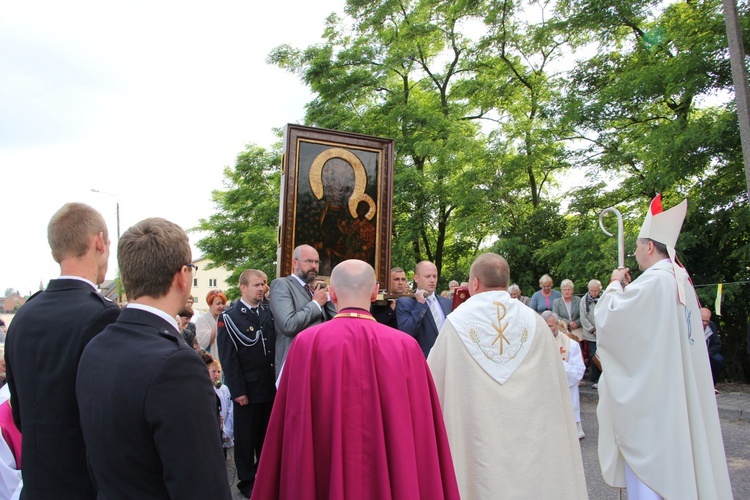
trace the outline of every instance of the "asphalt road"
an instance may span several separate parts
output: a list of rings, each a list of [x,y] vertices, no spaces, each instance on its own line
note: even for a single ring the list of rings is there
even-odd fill
[[[734,420],[722,419],[721,423],[724,442],[733,493],[735,500],[744,499],[750,499],[750,422],[742,420]],[[591,500],[610,500],[618,499],[618,490],[610,487],[603,481],[598,463],[597,448],[598,425],[596,417],[596,402],[591,400],[582,398],[581,403],[581,412],[582,424],[586,437],[581,440],[581,446],[589,498]],[[623,500],[627,498],[627,493],[623,489],[622,496]]]
[[[735,500],[750,499],[750,421],[722,419],[721,423],[732,488]],[[597,452],[597,445],[598,425],[596,417],[596,402],[586,398],[581,398],[581,414],[583,427],[586,437],[580,441],[589,498],[591,500],[618,500],[618,490],[610,487],[603,481],[599,467]],[[236,473],[231,453],[228,462],[228,475],[231,484],[236,484]],[[237,489],[233,486],[233,499],[238,500],[242,498]],[[621,499],[627,499],[627,493],[623,490]]]

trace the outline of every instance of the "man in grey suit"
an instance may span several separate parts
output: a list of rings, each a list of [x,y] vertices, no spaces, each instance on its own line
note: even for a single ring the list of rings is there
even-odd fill
[[[274,321],[276,336],[275,363],[277,379],[292,341],[297,334],[308,327],[332,319],[336,312],[335,306],[330,302],[327,289],[315,283],[320,263],[318,252],[312,247],[308,245],[300,245],[294,249],[292,258],[293,274],[289,276],[275,279],[270,285],[270,306]]]

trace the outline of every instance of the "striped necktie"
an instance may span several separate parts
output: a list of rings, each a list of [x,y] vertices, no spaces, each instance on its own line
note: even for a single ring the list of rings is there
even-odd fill
[[[434,294],[426,298],[429,306],[438,330],[439,332],[443,325],[445,318],[442,310],[436,296]]]

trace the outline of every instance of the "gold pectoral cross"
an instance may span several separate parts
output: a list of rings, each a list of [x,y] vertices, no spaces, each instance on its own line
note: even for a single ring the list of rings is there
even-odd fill
[[[503,325],[501,320],[506,316],[507,310],[504,305],[500,302],[492,302],[496,305],[497,313],[498,324],[491,323],[493,327],[498,334],[493,341],[491,345],[494,345],[499,339],[499,354],[502,355],[503,353],[503,339],[506,343],[510,344],[509,338],[505,337],[504,332],[507,328],[508,324]]]

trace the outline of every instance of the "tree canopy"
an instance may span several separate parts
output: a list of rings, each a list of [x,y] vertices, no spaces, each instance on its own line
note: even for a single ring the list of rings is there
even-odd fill
[[[730,377],[745,380],[750,374],[745,338],[750,307],[750,219],[721,3],[717,0],[683,2],[574,0],[528,3],[516,1],[349,0],[344,12],[327,18],[321,43],[303,48],[277,46],[267,60],[297,75],[315,95],[306,108],[305,124],[393,138],[396,142],[392,263],[408,270],[424,258],[437,264],[443,286],[450,279],[465,280],[474,255],[483,251],[495,250],[508,258],[513,278],[527,295],[535,291],[540,274],[549,273],[556,282],[570,277],[581,294],[591,277],[606,282],[616,262],[617,242],[600,231],[597,217],[604,207],[615,206],[624,214],[627,251],[631,251],[649,200],[661,192],[667,209],[687,197],[690,207],[677,248],[705,304],[713,304],[717,283],[726,283],[721,320]],[[215,262],[237,270],[247,265],[274,272],[280,151],[250,146],[226,172],[227,189],[213,194],[218,211],[198,227],[209,234],[198,245]],[[747,1],[739,5],[745,46],[750,45],[750,19]],[[637,269],[631,256],[626,263]]]

